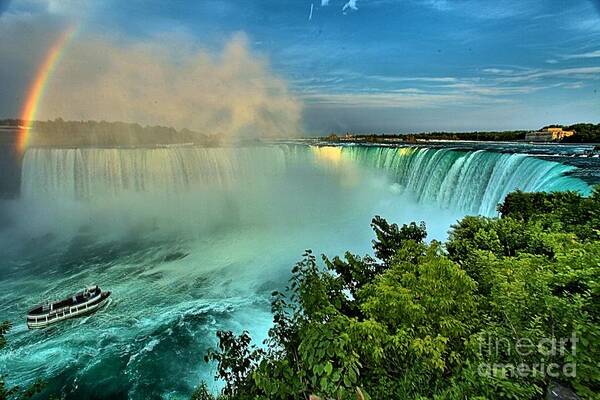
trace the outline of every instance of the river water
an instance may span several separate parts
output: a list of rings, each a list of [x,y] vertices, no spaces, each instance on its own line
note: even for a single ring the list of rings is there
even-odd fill
[[[577,176],[577,167],[524,154],[488,150],[412,147],[273,145],[237,148],[199,148],[191,146],[153,148],[69,149],[31,148],[19,160],[5,161],[12,166],[3,178],[4,198],[0,203],[0,318],[13,321],[8,347],[0,355],[0,366],[9,385],[30,383],[40,376],[48,382],[47,390],[75,399],[97,396],[119,398],[186,398],[202,379],[216,390],[220,384],[212,379],[214,367],[203,362],[205,351],[214,344],[217,329],[248,330],[258,343],[264,338],[271,322],[269,297],[272,290],[284,288],[292,267],[306,248],[332,256],[348,250],[359,253],[370,252],[370,219],[378,214],[394,222],[426,221],[430,238],[444,239],[451,224],[466,214],[495,215],[496,206],[510,190],[574,190],[587,194],[591,186]],[[64,322],[48,329],[28,331],[24,320],[29,308],[46,299],[63,297],[93,283],[113,292],[109,306],[93,315]]]

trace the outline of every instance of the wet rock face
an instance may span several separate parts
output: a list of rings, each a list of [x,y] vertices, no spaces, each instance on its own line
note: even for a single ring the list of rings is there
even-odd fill
[[[570,389],[557,383],[553,382],[548,387],[546,393],[546,400],[580,400],[580,397],[578,396]]]

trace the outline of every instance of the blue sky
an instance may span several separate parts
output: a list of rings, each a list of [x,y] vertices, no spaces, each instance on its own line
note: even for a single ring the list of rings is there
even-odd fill
[[[409,131],[535,128],[548,123],[600,122],[600,1],[572,0],[294,0],[113,1],[37,0],[11,1],[0,0],[0,29],[3,41],[24,42],[18,46],[0,45],[0,84],[7,90],[0,92],[0,116],[18,115],[19,96],[25,89],[37,62],[53,37],[67,25],[77,21],[82,28],[81,39],[106,32],[125,41],[149,41],[176,36],[212,52],[219,52],[236,33],[244,32],[252,53],[267,59],[274,74],[286,81],[290,91],[303,106],[302,124],[307,134],[340,131],[405,132]]]

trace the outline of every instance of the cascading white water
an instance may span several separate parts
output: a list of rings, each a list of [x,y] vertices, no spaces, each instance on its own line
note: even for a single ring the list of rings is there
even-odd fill
[[[174,147],[170,148],[141,149],[95,148],[67,149],[31,149],[26,152],[23,162],[21,194],[26,198],[46,196],[73,199],[95,199],[118,195],[124,192],[143,192],[176,193],[208,185],[226,187],[249,177],[266,177],[282,173],[285,168],[285,159],[283,150],[275,147],[223,148]]]
[[[21,199],[0,204],[11,217],[0,229],[0,302],[4,318],[20,322],[31,304],[78,291],[83,283],[97,283],[113,292],[114,303],[88,319],[58,325],[40,341],[40,336],[20,328],[12,331],[8,349],[0,357],[0,364],[11,365],[8,386],[26,386],[43,376],[55,393],[68,393],[69,398],[89,398],[97,394],[143,400],[150,397],[187,398],[200,380],[211,381],[214,371],[199,359],[215,345],[216,329],[248,330],[257,344],[263,341],[271,324],[270,293],[286,286],[291,268],[306,248],[332,256],[347,251],[360,254],[371,251],[369,222],[375,214],[394,222],[426,221],[429,239],[443,240],[450,225],[467,213],[494,214],[496,204],[509,190],[590,190],[585,183],[566,174],[571,167],[522,155],[440,149],[274,145],[242,148],[200,148],[188,147],[120,149],[58,149],[30,148],[23,157]]]
[[[373,168],[385,170],[393,180],[414,194],[420,202],[482,215],[490,216],[495,214],[497,204],[501,202],[508,193],[517,189],[528,192],[539,191],[562,191],[573,190],[587,195],[591,188],[583,181],[567,174],[576,168],[555,162],[547,161],[523,154],[509,154],[486,151],[463,151],[448,149],[436,149],[409,147],[392,148],[388,147],[362,146],[332,147],[312,147],[313,152],[318,158],[358,164]]]
[[[307,162],[320,164],[324,162],[335,170],[340,171],[359,165],[385,171],[392,180],[413,194],[420,202],[482,215],[494,215],[497,204],[511,191],[518,189],[525,191],[546,191],[573,190],[589,194],[589,185],[567,174],[573,167],[520,154],[507,154],[484,151],[465,151],[408,147],[394,148],[369,146],[325,147],[280,145],[276,146],[237,148],[207,148],[185,147],[142,149],[29,149],[24,157],[22,175],[22,195],[26,198],[100,199],[126,192],[153,192],[172,195],[207,186],[224,187],[241,184],[251,179],[254,186],[262,179],[267,180],[275,176],[281,176],[289,163]]]

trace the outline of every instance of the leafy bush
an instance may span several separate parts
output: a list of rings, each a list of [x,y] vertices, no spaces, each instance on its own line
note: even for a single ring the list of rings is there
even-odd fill
[[[598,240],[600,196],[596,190],[590,198],[584,198],[574,193],[540,194],[512,193],[500,207],[502,218],[466,217],[452,228],[447,243],[425,242],[426,226],[413,223],[399,227],[375,216],[372,223],[376,238],[373,243],[375,257],[346,254],[344,258],[323,258],[324,266],[319,266],[314,255],[308,250],[292,270],[292,277],[285,291],[272,293],[273,326],[263,347],[254,347],[247,332],[237,336],[230,332],[219,332],[220,346],[208,354],[207,360],[217,362],[217,377],[226,381],[222,396],[228,399],[282,399],[318,397],[322,399],[464,399],[468,398],[517,399],[543,398],[548,385],[557,382],[574,389],[583,398],[598,398],[600,390],[600,244]]]

